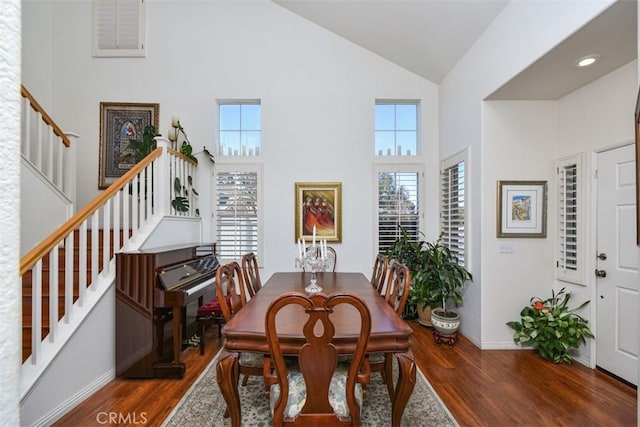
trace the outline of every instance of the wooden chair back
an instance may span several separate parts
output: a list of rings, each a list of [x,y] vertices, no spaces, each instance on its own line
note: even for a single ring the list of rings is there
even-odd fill
[[[249,296],[252,297],[261,289],[262,285],[261,279],[260,277],[258,263],[256,255],[252,252],[244,255],[241,260],[242,266],[243,277],[245,285],[249,293]]]
[[[247,302],[246,292],[241,270],[240,265],[236,262],[231,262],[218,268],[216,275],[216,295],[219,302],[226,322],[230,320],[236,312],[242,308]],[[229,305],[225,298],[225,294],[229,296]]]
[[[386,301],[393,307],[397,314],[402,315],[408,298],[411,279],[410,269],[405,265],[396,261],[392,265],[389,270],[387,285],[385,296]]]
[[[374,261],[373,270],[371,278],[371,282],[372,286],[376,289],[378,293],[382,295],[385,279],[387,274],[388,266],[388,257],[380,253],[376,257]]]
[[[364,362],[365,352],[371,329],[370,313],[363,299],[355,294],[347,292],[337,292],[328,296],[322,293],[309,296],[299,292],[290,292],[277,297],[269,306],[265,319],[265,328],[272,362],[275,366],[275,376],[266,376],[265,381],[279,384],[280,390],[273,414],[273,425],[278,426],[283,424],[312,425],[333,425],[339,422],[345,422],[349,425],[360,425],[360,409],[355,396],[356,382],[368,382],[368,376],[364,377],[360,375],[360,368]],[[346,400],[350,415],[349,420],[338,419],[329,402],[329,389],[331,380],[338,363],[338,353],[333,341],[336,329],[331,317],[335,306],[346,304],[356,309],[361,322],[360,333],[348,373],[346,384]],[[306,400],[298,416],[289,419],[284,413],[289,397],[288,369],[280,344],[276,320],[280,311],[290,305],[298,305],[307,313],[306,321],[298,323],[306,340],[298,354],[298,364],[306,385]],[[283,313],[281,322],[286,322],[287,313]],[[353,322],[354,317],[348,315],[349,322]],[[336,317],[336,323],[346,319]]]

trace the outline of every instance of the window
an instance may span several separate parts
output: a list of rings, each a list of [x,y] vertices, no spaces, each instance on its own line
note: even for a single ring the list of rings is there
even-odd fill
[[[417,155],[418,141],[418,101],[382,101],[378,100],[375,106],[375,154],[378,156],[405,156]]]
[[[262,201],[262,168],[260,164],[231,164],[217,163],[215,177],[215,192],[216,196],[215,217],[218,253],[220,258],[228,261],[239,260],[243,254],[253,251],[262,263]]]
[[[448,247],[460,265],[466,266],[466,244],[465,221],[465,162],[466,154],[463,153],[452,157],[444,161],[440,173],[441,188],[440,225],[440,234],[443,244]]]
[[[94,36],[93,57],[145,57],[144,37],[145,33],[145,5],[144,0],[94,0],[93,4],[94,22]]]
[[[558,234],[556,271],[557,270],[557,279],[580,284],[583,282],[582,273],[582,255],[581,208],[582,191],[581,178],[581,155],[559,160],[557,168],[557,185],[558,201],[557,224]]]
[[[219,146],[218,152],[220,156],[259,156],[261,151],[261,108],[260,101],[223,101],[219,103],[219,127],[220,131]]]
[[[377,252],[385,252],[401,235],[401,228],[406,230],[410,239],[418,241],[422,227],[421,221],[423,216],[422,201],[422,181],[424,174],[421,165],[375,165],[375,178],[377,182],[377,190],[374,198],[378,213],[376,236],[377,235]]]

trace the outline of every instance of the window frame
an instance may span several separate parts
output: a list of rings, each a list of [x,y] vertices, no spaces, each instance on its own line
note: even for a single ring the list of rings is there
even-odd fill
[[[263,150],[262,137],[262,103],[260,99],[219,99],[217,102],[217,123],[218,127],[217,131],[216,152],[220,158],[237,159],[242,159],[261,158]],[[222,146],[222,137],[221,132],[222,132],[220,120],[221,108],[224,105],[238,105],[241,109],[243,105],[256,105],[260,106],[260,128],[257,130],[260,134],[260,144],[258,150],[249,156],[248,152],[243,153],[241,148],[240,149],[237,155],[233,154],[224,153]],[[240,128],[236,130],[242,135],[243,130],[249,131],[249,129],[243,129],[240,124]],[[240,140],[240,148],[242,145],[242,140]],[[255,129],[251,129],[251,131],[256,131]]]
[[[93,32],[92,53],[93,57],[146,57],[146,4],[144,0],[136,0],[138,6],[137,11],[138,18],[137,21],[137,30],[138,48],[100,47],[99,27],[101,26],[99,12],[101,8],[101,3],[111,3],[113,0],[93,0],[92,4],[93,10]],[[116,29],[113,29],[114,33],[117,33],[116,38],[121,33],[117,30],[119,18],[116,15]],[[124,1],[122,0],[117,0],[116,4]]]
[[[418,99],[376,99],[374,106],[374,135],[373,154],[376,159],[404,158],[413,159],[422,155],[421,144],[421,119],[421,101]],[[395,107],[402,105],[412,105],[416,107],[416,128],[415,126],[416,140],[415,142],[416,146],[415,153],[407,154],[398,154],[397,149],[398,149],[397,138],[398,130],[397,125],[394,124],[394,148],[390,154],[382,152],[382,150],[377,147],[375,134],[380,130],[375,127],[376,117],[375,108],[380,105],[391,105]]]
[[[555,216],[557,235],[555,247],[556,259],[556,279],[560,281],[586,286],[585,277],[586,266],[585,263],[585,219],[584,202],[585,192],[584,161],[582,152],[574,155],[558,159],[556,163],[556,197],[557,205]],[[563,223],[567,205],[563,202],[565,193],[563,189],[562,175],[562,171],[570,167],[575,167],[576,186],[575,193],[575,205],[570,205],[575,207],[575,218],[576,225],[574,226],[576,239],[575,250],[576,254],[575,259],[576,266],[575,270],[568,269],[564,268],[562,261],[565,257],[563,247],[566,243]]]
[[[464,250],[463,257],[464,261],[461,265],[470,270],[470,265],[469,236],[469,182],[469,148],[465,149],[448,157],[441,161],[439,175],[439,237],[444,231],[443,217],[444,189],[443,176],[444,172],[462,163],[464,164],[463,198],[463,240]],[[453,252],[458,253],[458,251]]]
[[[413,163],[373,163],[373,207],[372,211],[374,216],[373,221],[373,236],[374,236],[372,257],[375,257],[380,251],[379,242],[380,238],[379,233],[380,232],[379,225],[380,225],[378,212],[379,210],[379,184],[378,175],[381,173],[418,173],[418,230],[418,236],[424,235],[425,225],[425,167],[423,163]]]
[[[218,224],[219,219],[218,204],[218,174],[223,173],[235,172],[242,173],[256,173],[257,177],[257,198],[256,202],[257,218],[257,249],[255,253],[260,267],[264,267],[264,206],[263,199],[264,181],[263,166],[262,162],[216,162],[215,170],[212,179],[212,187],[213,195],[212,199],[213,231],[215,241],[219,243]],[[231,262],[233,261],[240,262],[243,253],[239,251],[238,257],[226,258],[220,255],[221,263]]]

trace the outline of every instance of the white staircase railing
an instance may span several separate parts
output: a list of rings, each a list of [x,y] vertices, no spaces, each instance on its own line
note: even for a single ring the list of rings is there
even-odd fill
[[[23,279],[23,334],[30,330],[31,338],[28,344],[23,342],[23,360],[20,395],[25,396],[92,307],[113,283],[115,278],[115,252],[137,249],[142,242],[135,239],[144,234],[156,227],[164,215],[196,216],[193,193],[188,191],[189,207],[186,211],[176,211],[171,205],[178,195],[186,194],[182,188],[179,194],[173,186],[177,178],[180,183],[186,183],[195,178],[196,163],[168,147],[169,141],[161,137],[156,137],[158,148],[143,159],[124,175],[21,259],[21,275]],[[59,256],[64,256],[63,268],[59,266]],[[24,303],[31,296],[30,304]]]
[[[71,143],[70,136],[77,136],[73,134],[65,134],[51,118],[24,86],[21,86],[22,101],[21,146],[21,153],[24,160],[28,162],[45,177],[48,182],[75,204],[76,200],[76,171],[75,150]]]

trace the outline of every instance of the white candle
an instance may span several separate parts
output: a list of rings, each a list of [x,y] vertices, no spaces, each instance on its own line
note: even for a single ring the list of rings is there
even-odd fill
[[[177,128],[179,125],[179,117],[175,116],[172,116],[172,124],[171,122],[172,127]]]
[[[302,251],[300,237],[297,242],[298,256],[298,258],[302,258]]]
[[[315,249],[316,243],[316,228],[315,224],[313,228],[312,241],[312,247],[314,247]]]
[[[306,255],[306,243],[303,237],[302,239],[303,255]]]
[[[172,128],[169,128],[167,138],[169,141],[174,142],[176,141],[176,130],[174,127],[170,127]]]

